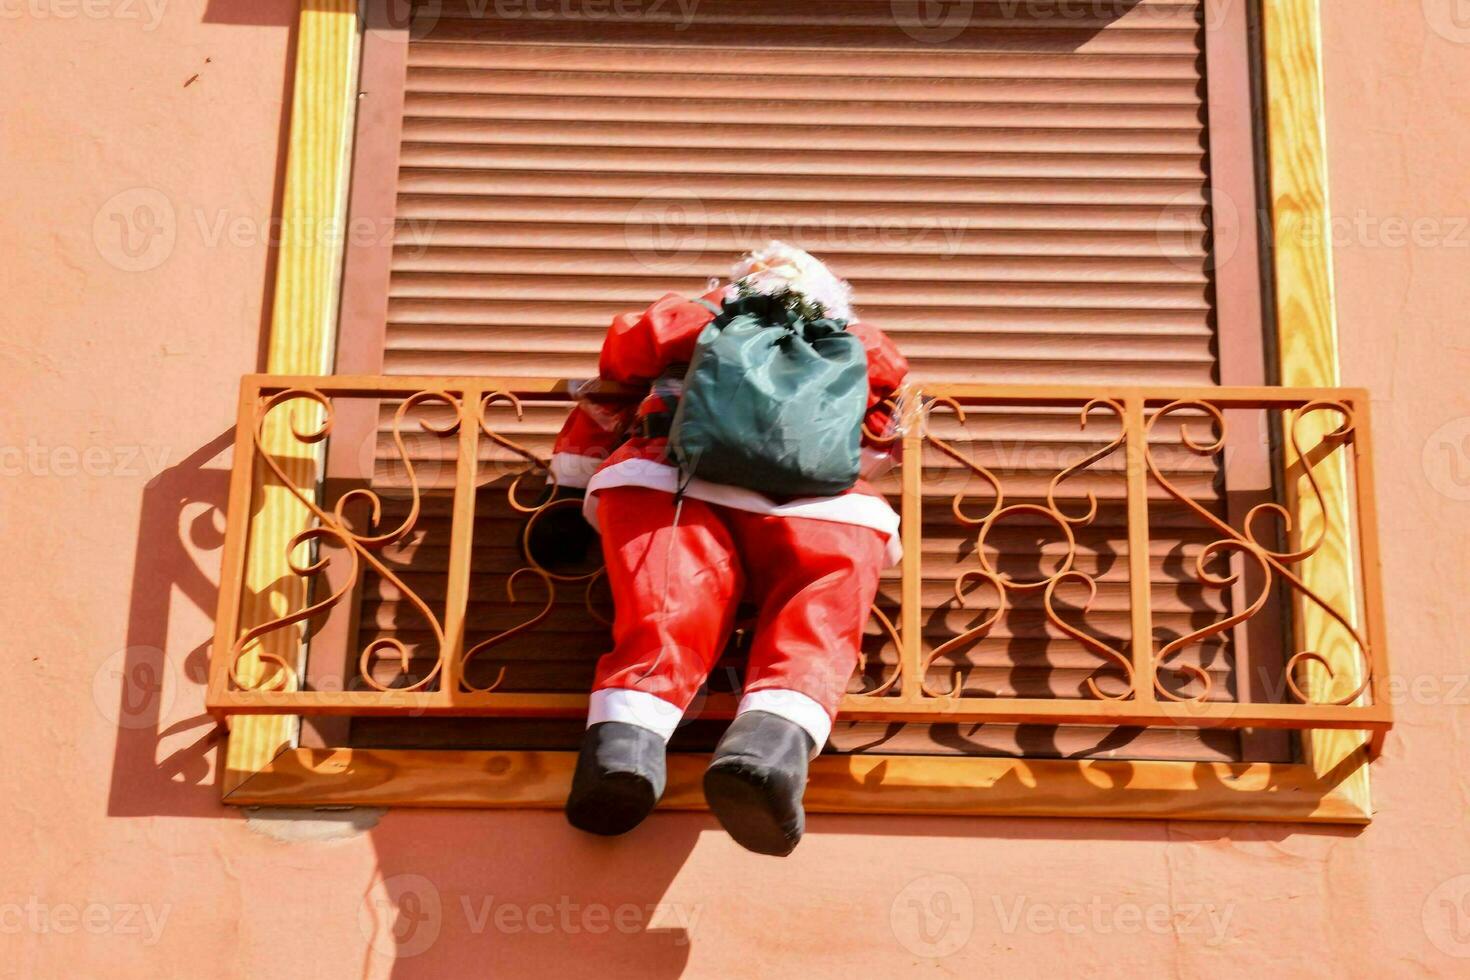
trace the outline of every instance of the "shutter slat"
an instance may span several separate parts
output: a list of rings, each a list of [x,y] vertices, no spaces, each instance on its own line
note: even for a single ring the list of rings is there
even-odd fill
[[[784,100],[906,101],[928,105],[955,102],[1063,102],[1071,104],[1139,104],[1201,106],[1199,78],[1187,75],[1175,78],[1116,78],[1105,88],[1089,77],[1020,77],[964,75],[946,77],[878,78],[868,75],[784,75],[692,72],[683,70],[617,72],[617,88],[622,97],[636,96],[653,99],[711,98],[730,99],[733,90]],[[607,92],[607,72],[542,69],[468,69],[419,67],[408,70],[406,92],[419,94],[478,95],[519,95],[601,97]]]
[[[1199,156],[1201,149],[1199,127],[1163,128],[1046,127],[1031,119],[1013,126],[985,125],[975,121],[964,127],[911,126],[895,127],[858,122],[843,125],[821,122],[796,125],[778,117],[755,127],[713,119],[692,123],[663,123],[654,129],[598,120],[546,120],[515,118],[467,118],[406,116],[402,127],[405,141],[480,144],[575,145],[693,148],[809,148],[818,143],[830,151],[984,152],[989,151],[1118,154],[1172,153]]]

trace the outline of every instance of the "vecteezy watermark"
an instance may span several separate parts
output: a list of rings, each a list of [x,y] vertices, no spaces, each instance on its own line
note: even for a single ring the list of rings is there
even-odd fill
[[[102,716],[121,729],[139,729],[155,727],[166,718],[174,703],[182,683],[181,672],[160,648],[149,646],[133,646],[116,650],[102,660],[93,674],[92,691],[94,702]]]
[[[975,0],[890,0],[890,10],[895,22],[904,33],[918,42],[928,44],[942,44],[958,37],[968,28],[974,17]]]
[[[181,214],[166,194],[153,187],[137,187],[118,192],[101,205],[93,219],[93,241],[101,257],[114,267],[127,272],[145,272],[159,267],[171,257],[181,236],[186,235],[207,249],[277,247],[289,244],[314,247],[368,246],[392,243],[405,257],[416,258],[426,250],[436,222],[431,220],[355,217],[347,220],[321,219],[304,213],[262,217],[223,209],[189,208]]]
[[[1210,945],[1219,945],[1226,940],[1234,910],[1233,903],[1220,904],[1204,902],[1164,903],[1109,902],[1095,896],[1086,902],[1045,903],[1033,901],[1024,896],[1005,897],[992,896],[993,908],[1002,932],[1008,935],[1021,931],[1039,935],[1107,935],[1111,934],[1134,935],[1146,932],[1161,935],[1203,934]]]
[[[1427,440],[1422,451],[1422,468],[1431,486],[1442,495],[1458,501],[1470,500],[1470,415],[1444,422]]]
[[[1166,20],[1187,30],[1200,27],[1199,12],[1165,4],[1141,4],[1136,0],[992,0],[985,4],[985,17],[1013,27],[1044,25],[1071,27],[1081,31],[1098,31],[1127,16],[1132,20]],[[975,0],[890,0],[890,10],[894,21],[904,33],[920,43],[942,44],[956,39],[977,20]],[[1229,14],[1235,0],[1220,0],[1205,6],[1203,27],[1207,30],[1217,29]]]
[[[391,243],[398,246],[409,246],[403,253],[412,256],[422,255],[434,222],[360,217],[343,221],[287,215],[261,219],[257,216],[235,214],[223,209],[212,212],[194,208],[192,218],[198,239],[208,248],[229,247],[250,248],[264,244],[274,247],[290,244],[313,246],[367,246]]]
[[[1390,673],[1384,679],[1384,695],[1389,704],[1439,707],[1470,705],[1470,673],[1446,674],[1422,674],[1406,675],[1398,673]]]
[[[154,477],[166,468],[170,452],[169,447],[131,444],[111,446],[94,445],[83,447],[71,445],[46,445],[30,437],[23,445],[0,445],[0,478],[25,476],[70,478],[79,476],[98,477]]]
[[[1431,30],[1440,37],[1453,43],[1464,44],[1470,43],[1470,0],[1421,0],[1424,17]]]
[[[507,20],[572,20],[584,22],[639,21],[669,23],[678,32],[691,27],[701,0],[466,0],[470,17],[484,17],[492,12],[495,18]]]
[[[624,241],[635,260],[646,269],[668,275],[689,272],[701,263],[710,244],[711,228],[751,247],[775,239],[814,252],[855,249],[920,250],[942,261],[957,254],[969,227],[969,219],[939,216],[890,219],[818,208],[805,213],[766,213],[723,205],[715,208],[696,195],[677,187],[668,187],[636,202],[624,216]]]
[[[82,934],[93,935],[138,936],[143,946],[153,946],[159,942],[172,908],[171,904],[129,903],[107,903],[98,901],[49,903],[32,896],[22,902],[0,902],[0,934],[18,934],[23,933],[69,935]]]
[[[890,908],[890,926],[896,939],[904,948],[917,955],[937,959],[949,956],[966,946],[973,934],[975,925],[975,911],[972,891],[963,880],[953,874],[932,874],[913,879],[895,897]]]
[[[667,929],[671,944],[681,946],[688,943],[702,912],[702,905],[664,902],[651,904],[582,902],[565,895],[551,899],[526,902],[502,900],[493,895],[460,894],[445,896],[426,876],[406,872],[377,880],[358,908],[358,923],[374,952],[397,959],[420,955],[436,943],[451,916],[457,917],[455,924],[474,936],[489,933],[536,936],[634,934]]]
[[[0,0],[0,20],[17,20],[25,18],[66,21],[78,19],[136,21],[141,22],[142,30],[150,32],[158,28],[169,0]]]
[[[1470,874],[1461,874],[1443,882],[1428,894],[1421,909],[1421,920],[1426,936],[1437,949],[1449,956],[1457,958],[1470,958]]]
[[[1205,200],[1197,192],[1184,192],[1172,199],[1161,211],[1155,229],[1161,255],[1180,268],[1190,271],[1202,270],[1207,271],[1224,268],[1235,255],[1249,226],[1242,226],[1242,216],[1234,198],[1217,187]]]
[[[1278,238],[1312,246],[1325,244],[1337,249],[1355,248],[1370,249],[1470,249],[1470,215],[1376,215],[1360,209],[1350,214],[1339,214],[1326,217],[1289,218],[1278,230]]]
[[[587,23],[630,22],[665,23],[680,33],[693,25],[700,0],[456,0],[453,16],[455,20],[484,21],[567,21]],[[400,43],[427,37],[444,17],[445,0],[386,0],[382,12],[370,16],[368,30],[379,38]]]
[[[93,227],[93,241],[100,255],[113,266],[126,272],[142,272],[157,268],[172,255],[177,236],[177,220],[174,206],[166,195],[154,188],[136,187],[119,192],[103,203],[94,216]]]
[[[378,40],[405,44],[412,40],[419,40],[429,35],[438,23],[443,13],[444,0],[385,0],[375,8],[369,8],[366,30]]]
[[[358,911],[359,928],[375,952],[389,957],[408,958],[421,954],[435,945],[443,926],[443,902],[439,891],[425,876],[414,874],[399,874],[380,879],[364,897]]]

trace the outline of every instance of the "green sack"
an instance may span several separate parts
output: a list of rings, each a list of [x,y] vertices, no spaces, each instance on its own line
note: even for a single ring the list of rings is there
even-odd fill
[[[868,400],[867,358],[862,342],[837,319],[805,319],[778,298],[756,295],[729,300],[698,338],[671,426],[669,443],[683,476],[747,488],[778,497],[825,496],[841,493],[853,487],[859,475],[861,428]]]

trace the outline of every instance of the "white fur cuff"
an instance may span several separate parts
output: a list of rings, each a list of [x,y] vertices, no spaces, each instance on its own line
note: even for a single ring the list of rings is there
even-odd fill
[[[603,722],[615,721],[637,726],[653,732],[667,742],[683,717],[684,711],[672,703],[649,693],[632,689],[612,688],[593,691],[590,697],[587,727]]]
[[[738,705],[737,714],[742,714],[748,711],[762,711],[781,717],[798,725],[812,738],[815,746],[810,756],[816,759],[827,742],[832,726],[832,722],[825,709],[811,697],[793,690],[771,688],[745,694]]]

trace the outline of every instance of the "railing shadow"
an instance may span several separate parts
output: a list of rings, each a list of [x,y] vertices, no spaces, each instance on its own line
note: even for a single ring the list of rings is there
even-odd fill
[[[215,574],[201,565],[200,556],[217,555],[224,542],[223,523],[230,473],[226,465],[209,465],[228,450],[235,433],[228,430],[152,480],[144,489],[134,556],[134,573],[123,652],[96,683],[97,700],[117,726],[107,812],[113,816],[219,816],[218,792],[209,778],[209,753],[224,742],[212,716],[201,712],[175,718],[174,705],[203,701],[194,691],[205,683],[212,638],[198,636],[181,659],[166,652],[179,646],[172,638],[180,600],[213,622],[218,596]]]

